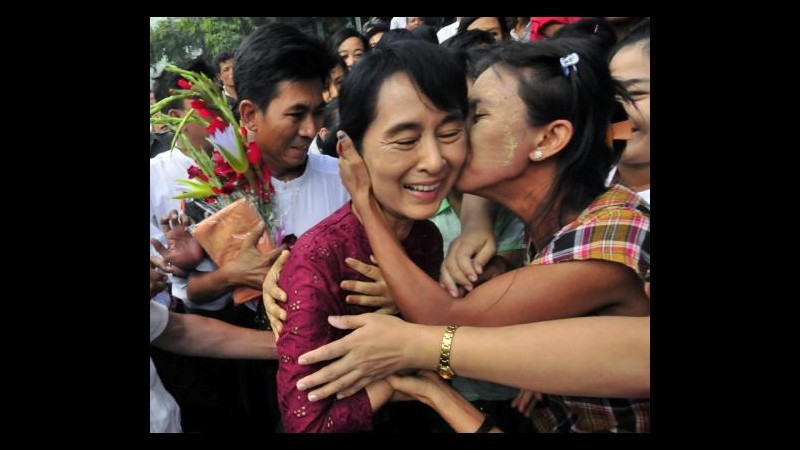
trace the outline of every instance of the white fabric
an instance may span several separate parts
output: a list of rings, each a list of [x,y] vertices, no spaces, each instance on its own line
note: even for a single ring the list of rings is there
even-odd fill
[[[150,358],[150,433],[182,433],[180,422],[180,409],[174,398],[165,389],[156,371],[152,358]],[[166,307],[154,301],[150,301],[150,342],[160,336],[167,326],[169,318],[169,313]]]
[[[439,43],[441,43],[458,33],[458,28],[460,24],[458,20],[451,24],[441,28],[437,33],[437,38]]]
[[[278,226],[283,228],[284,235],[293,234],[299,237],[314,225],[331,214],[351,198],[339,178],[338,159],[325,155],[309,153],[307,166],[303,174],[298,178],[285,182],[273,177],[271,181],[275,190],[276,211],[279,217]]]
[[[648,189],[643,191],[637,192],[637,195],[648,203],[649,206],[650,202],[650,189]]]
[[[310,154],[321,154],[321,151],[318,146],[317,142],[319,138],[315,137],[309,147],[308,152]]]
[[[163,244],[167,243],[159,224],[159,219],[173,209],[180,211],[180,200],[171,198],[175,195],[186,190],[185,186],[175,180],[180,179],[188,179],[187,169],[195,163],[191,158],[182,153],[179,149],[175,148],[150,159],[150,236],[159,239]],[[189,301],[186,294],[187,280],[176,276],[170,275],[173,296],[181,299],[187,307],[209,311],[217,311],[223,309],[232,299],[232,294],[228,293],[212,301],[200,304]],[[205,258],[198,267],[197,271],[210,271],[216,269],[216,265],[209,259]],[[170,301],[167,295],[160,293],[155,299],[160,303],[169,305]],[[151,245],[150,250],[152,254],[158,254]]]
[[[402,29],[406,28],[407,21],[407,17],[392,17],[392,18],[390,22],[390,30],[402,28]]]

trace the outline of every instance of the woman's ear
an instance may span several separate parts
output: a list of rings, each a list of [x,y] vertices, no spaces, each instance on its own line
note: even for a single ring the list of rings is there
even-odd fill
[[[239,110],[242,124],[250,131],[257,131],[257,124],[258,108],[252,101],[248,100],[242,100],[239,105]]]
[[[529,158],[534,161],[542,161],[551,157],[559,153],[571,140],[573,133],[573,127],[570,121],[562,119],[558,119],[542,127],[542,134],[537,145],[529,154]]]

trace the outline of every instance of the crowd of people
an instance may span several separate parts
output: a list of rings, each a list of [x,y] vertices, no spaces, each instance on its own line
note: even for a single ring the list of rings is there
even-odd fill
[[[339,30],[324,43],[289,26],[277,24],[257,28],[234,52],[221,52],[211,66],[199,57],[180,66],[216,79],[271,176],[275,209],[284,233],[298,237],[264,254],[256,246],[264,225],[245,235],[234,259],[218,267],[192,235],[192,216],[176,197],[193,161],[189,147],[211,154],[215,147],[205,127],[188,123],[172,149],[151,125],[151,432],[650,432],[649,18],[514,18],[458,17],[454,23],[411,17],[369,21],[363,32],[350,28]],[[164,72],[151,90],[151,103],[160,102],[181,85],[178,74]],[[193,109],[190,99],[163,105],[159,113],[181,119]],[[243,286],[261,290],[263,296],[238,305],[231,290]]]

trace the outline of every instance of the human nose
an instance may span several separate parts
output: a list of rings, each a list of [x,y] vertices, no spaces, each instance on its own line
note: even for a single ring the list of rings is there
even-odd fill
[[[309,113],[305,117],[301,124],[298,132],[301,136],[306,137],[314,137],[318,131],[321,127],[321,118],[317,119],[313,114]]]
[[[434,139],[429,139],[422,143],[419,148],[420,153],[420,157],[418,165],[419,169],[430,174],[439,174],[448,164],[443,155],[438,140]]]

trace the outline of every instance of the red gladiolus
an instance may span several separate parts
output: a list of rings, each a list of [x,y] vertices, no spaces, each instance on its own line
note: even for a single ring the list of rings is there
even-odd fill
[[[260,160],[260,152],[256,143],[250,142],[247,147],[248,147],[246,154],[249,163],[255,165],[259,164]]]
[[[178,84],[182,89],[189,90],[193,87],[192,86],[189,82],[182,78],[178,80]]]
[[[239,131],[240,131],[240,135],[244,138],[247,138],[248,134],[248,131],[246,127],[242,126]]]
[[[198,111],[207,109],[207,105],[206,102],[201,99],[191,99],[190,102],[190,106]]]
[[[206,129],[208,133],[213,135],[218,129],[220,132],[224,131],[227,125],[225,121],[216,116],[214,118]]]

